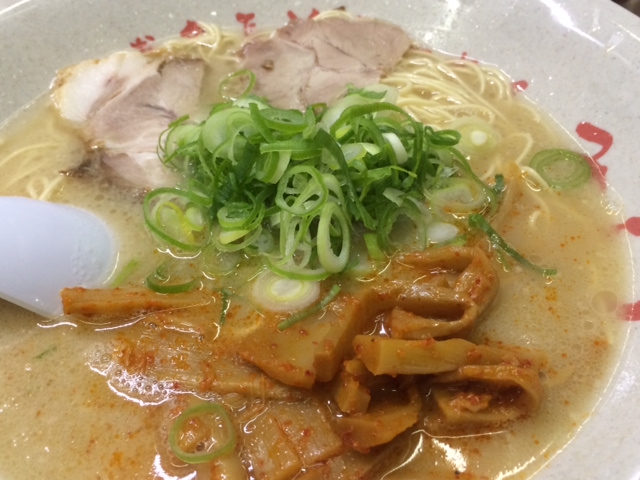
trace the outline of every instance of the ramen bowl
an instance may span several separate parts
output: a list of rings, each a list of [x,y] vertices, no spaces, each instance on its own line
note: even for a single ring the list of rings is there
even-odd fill
[[[192,20],[208,22],[249,34],[257,29],[278,27],[295,18],[306,18],[326,9],[345,7],[349,12],[384,19],[403,27],[414,39],[435,50],[499,67],[513,79],[513,86],[551,116],[594,159],[609,186],[606,197],[608,208],[623,210],[624,222],[618,226],[627,236],[634,272],[640,271],[640,168],[636,161],[638,149],[637,127],[640,120],[640,20],[608,0],[586,0],[567,2],[552,0],[495,0],[491,2],[450,0],[413,1],[403,5],[388,1],[295,1],[177,2],[141,0],[133,3],[71,0],[0,0],[0,123],[47,90],[58,68],[128,48],[143,50],[164,38],[180,34]],[[640,378],[640,281],[634,276],[634,297],[621,308],[620,322],[629,322],[628,334],[617,366],[590,417],[579,428],[574,438],[537,473],[535,479],[596,478],[634,479],[640,477],[640,427]]]

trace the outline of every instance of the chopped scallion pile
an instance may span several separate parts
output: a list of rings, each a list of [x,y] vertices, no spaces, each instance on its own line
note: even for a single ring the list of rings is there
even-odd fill
[[[494,212],[497,207],[496,193],[473,173],[464,156],[455,149],[461,135],[455,130],[437,131],[416,121],[394,103],[396,92],[388,87],[376,86],[366,89],[354,89],[329,108],[315,105],[301,111],[275,108],[262,99],[248,95],[215,105],[207,119],[196,125],[183,118],[173,123],[161,142],[163,161],[183,174],[184,182],[178,189],[155,189],[145,198],[145,218],[151,231],[173,248],[194,253],[212,245],[218,251],[261,255],[269,268],[279,275],[300,280],[320,280],[351,266],[354,237],[366,239],[367,249],[376,261],[398,249],[424,249],[430,241],[426,231],[432,222],[461,224],[457,214]],[[429,205],[429,199],[435,199],[438,209],[434,214]]]

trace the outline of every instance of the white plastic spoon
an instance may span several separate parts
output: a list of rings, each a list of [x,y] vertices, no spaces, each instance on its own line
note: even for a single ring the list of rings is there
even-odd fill
[[[82,286],[88,288],[100,287],[112,272],[117,258],[116,240],[110,229],[100,218],[89,212],[75,207],[20,197],[0,197],[0,297],[43,316],[53,318],[63,313],[60,292],[65,287]]]

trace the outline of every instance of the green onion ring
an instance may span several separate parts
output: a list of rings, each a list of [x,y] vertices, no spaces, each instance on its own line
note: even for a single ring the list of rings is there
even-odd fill
[[[328,194],[328,190],[324,182],[322,174],[315,167],[304,165],[299,165],[289,169],[282,177],[278,184],[275,200],[275,202],[282,210],[287,211],[295,215],[312,215],[319,211],[327,200]],[[301,179],[308,177],[306,183]]]
[[[208,242],[208,226],[206,214],[200,215],[204,221],[203,225],[194,225],[189,217],[185,215],[186,210],[191,207],[203,208],[202,199],[199,195],[173,188],[159,188],[148,193],[145,197],[143,203],[143,213],[147,226],[157,237],[171,245],[190,252],[199,251]],[[169,208],[177,214],[180,228],[185,237],[179,238],[167,230],[166,226],[159,222],[159,209],[164,206]],[[198,237],[202,240],[197,242],[193,236],[193,232],[201,233]],[[192,228],[196,226],[199,230]]]
[[[178,416],[174,422],[169,432],[169,445],[174,454],[182,461],[189,464],[195,464],[209,462],[221,456],[228,454],[235,448],[236,442],[236,437],[235,430],[228,415],[225,410],[220,404],[214,403],[204,403],[188,409]],[[182,429],[190,420],[212,415],[219,421],[219,425],[222,429],[227,437],[219,441],[214,440],[216,444],[222,444],[217,448],[203,452],[199,452],[193,453],[184,451],[179,445],[180,433]]]
[[[328,272],[335,273],[344,270],[349,260],[351,240],[350,233],[350,225],[341,207],[336,202],[326,202],[320,214],[317,235],[317,251],[319,262]],[[331,243],[331,225],[334,218],[338,221],[340,228],[341,247],[338,256],[334,253]]]
[[[181,283],[173,284],[168,283],[170,276],[167,271],[167,267],[165,263],[162,263],[154,272],[147,276],[145,280],[147,287],[157,293],[166,294],[171,294],[184,293],[196,289],[200,284],[199,279],[193,279],[189,281]]]
[[[218,92],[222,98],[229,100],[245,97],[247,95],[253,90],[256,82],[256,77],[254,73],[247,69],[243,69],[230,74],[223,80],[219,84]],[[229,93],[234,86],[233,84],[244,78],[246,78],[246,85],[240,93],[233,95]]]
[[[566,190],[574,188],[584,183],[591,177],[592,173],[591,167],[585,158],[581,155],[573,151],[562,149],[546,149],[535,154],[530,163],[530,167],[534,169],[550,187],[559,190]]]

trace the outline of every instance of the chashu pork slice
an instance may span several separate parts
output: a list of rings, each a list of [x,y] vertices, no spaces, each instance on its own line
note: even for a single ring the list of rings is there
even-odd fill
[[[326,17],[321,19],[297,20],[276,31],[271,37],[250,42],[244,45],[242,65],[256,74],[255,94],[265,97],[276,107],[303,109],[308,105],[321,102],[330,103],[345,93],[348,85],[362,87],[375,83],[386,73],[392,69],[411,45],[411,40],[400,27],[377,20],[362,18]]]
[[[103,59],[85,61],[60,71],[52,85],[52,98],[61,116],[73,122],[79,129],[94,157],[98,159],[99,167],[117,183],[143,189],[174,185],[177,181],[176,174],[159,160],[157,152],[159,137],[171,122],[184,115],[195,111],[199,103],[204,71],[203,61],[180,59],[165,59],[159,56],[145,55],[137,51],[117,52]]]

